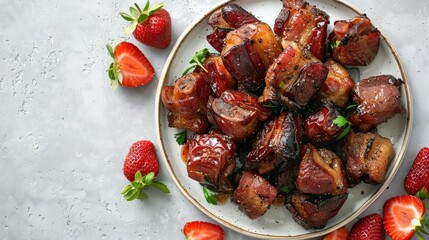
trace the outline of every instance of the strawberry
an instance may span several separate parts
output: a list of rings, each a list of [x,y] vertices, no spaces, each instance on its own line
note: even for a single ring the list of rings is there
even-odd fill
[[[111,80],[111,84],[112,88],[116,88],[120,84],[127,87],[137,87],[149,83],[153,79],[154,73],[154,68],[145,56],[136,46],[131,43],[127,42],[122,42],[117,45],[113,51],[112,47],[110,45],[106,45],[107,48],[110,55],[115,61],[111,64],[108,70],[109,77]]]
[[[383,225],[383,221],[382,217],[378,214],[372,214],[358,220],[353,226],[351,230],[347,239],[352,240],[384,240],[385,238],[385,231]]]
[[[416,157],[412,165],[405,178],[404,182],[404,186],[407,193],[411,195],[416,195],[417,193],[420,198],[424,198],[427,194],[427,190],[429,190],[429,147],[423,147],[419,152]]]
[[[223,240],[224,238],[224,230],[219,226],[215,224],[207,222],[199,221],[192,221],[185,224],[183,231],[186,238],[186,240]]]
[[[158,189],[164,192],[169,193],[168,188],[162,183],[154,180],[157,175],[159,171],[159,165],[157,157],[155,152],[155,148],[152,142],[148,140],[141,140],[133,143],[126,157],[124,162],[123,171],[125,176],[131,183],[124,188],[122,192],[126,200],[130,201],[136,199],[140,199],[142,200],[148,197],[142,190],[149,186],[153,186]]]
[[[383,213],[385,229],[388,235],[394,240],[404,240],[411,239],[415,233],[419,239],[425,239],[421,232],[425,233],[424,232],[424,225],[429,226],[429,221],[423,221],[423,216],[425,212],[425,206],[422,200],[412,195],[402,195],[400,196],[393,197],[386,201],[383,208]]]
[[[339,228],[325,236],[323,239],[324,240],[347,240],[348,232],[346,226],[342,226],[344,227]]]
[[[125,13],[121,12],[120,15],[127,21],[132,22],[129,26],[125,28],[125,32],[129,34],[132,33],[137,40],[146,45],[157,48],[163,49],[167,48],[170,44],[171,40],[171,20],[169,12],[162,8],[165,4],[163,2],[152,5],[147,1],[145,6],[142,11],[136,2],[134,7],[130,7],[130,14]]]

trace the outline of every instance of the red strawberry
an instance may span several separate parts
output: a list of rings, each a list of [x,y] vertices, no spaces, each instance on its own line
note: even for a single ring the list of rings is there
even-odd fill
[[[143,10],[135,3],[135,8],[130,6],[130,14],[125,13],[121,12],[120,15],[126,20],[132,22],[125,30],[128,34],[132,33],[137,40],[146,45],[153,47],[162,49],[166,48],[170,45],[171,39],[171,21],[170,14],[166,10],[162,8],[165,5],[162,3],[158,3],[151,6],[148,0]]]
[[[127,42],[122,42],[116,46],[114,51],[110,45],[106,46],[111,56],[115,61],[111,64],[109,70],[108,68],[109,77],[111,80],[111,85],[114,89],[120,84],[127,87],[137,87],[149,83],[153,79],[154,73],[154,68],[148,60],[140,50],[136,46],[131,43]]]
[[[429,190],[429,147],[425,147],[420,150],[415,159],[404,181],[404,186],[407,193],[411,195],[415,195],[424,188],[426,188],[420,194],[424,194],[425,191]]]
[[[187,240],[223,240],[224,238],[224,230],[219,226],[218,225],[207,222],[197,221],[193,221],[185,224],[183,231],[185,236]]]
[[[425,208],[424,204],[422,200],[412,195],[404,195],[400,196],[393,197],[386,201],[383,208],[383,213],[385,229],[388,235],[394,240],[405,240],[413,238],[414,232],[418,236],[424,239],[419,230],[424,230],[422,224],[422,219],[425,212]]]
[[[133,143],[125,159],[123,169],[124,174],[127,179],[133,183],[126,186],[122,192],[125,198],[130,201],[136,199],[144,199],[148,197],[142,190],[148,186],[151,185],[155,187],[164,192],[169,193],[168,188],[162,183],[154,180],[157,175],[159,171],[159,165],[154,146],[152,142],[148,140],[141,140]]]
[[[382,217],[378,214],[372,214],[358,220],[353,226],[347,239],[350,240],[384,240],[385,238],[385,231],[383,225],[383,221]]]
[[[325,236],[323,239],[324,240],[347,240],[348,232],[346,226],[342,226],[344,227],[339,228]]]

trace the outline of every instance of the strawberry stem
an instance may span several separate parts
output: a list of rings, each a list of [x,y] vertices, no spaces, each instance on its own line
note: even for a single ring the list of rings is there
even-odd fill
[[[423,187],[420,191],[417,192],[415,196],[423,200],[429,199],[429,193],[427,189],[425,188],[427,187]]]
[[[135,174],[135,180],[128,185],[123,189],[121,193],[123,196],[127,201],[131,201],[137,199],[143,200],[148,198],[148,195],[142,191],[146,189],[150,186],[153,186],[161,191],[166,193],[170,193],[170,192],[167,186],[161,182],[157,181],[154,181],[155,177],[155,173],[153,172],[148,173],[147,175],[143,176],[139,170]]]

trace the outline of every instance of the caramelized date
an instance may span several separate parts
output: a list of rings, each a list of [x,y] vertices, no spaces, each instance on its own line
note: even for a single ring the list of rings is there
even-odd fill
[[[314,114],[308,117],[304,122],[304,133],[307,139],[308,139],[312,142],[316,143],[331,142],[335,141],[337,137],[342,129],[332,122],[340,115],[337,109],[328,101],[324,101],[323,100],[324,104],[320,110]]]
[[[189,146],[189,150],[187,164],[187,168],[188,176],[201,184],[214,191],[221,192],[225,192],[233,190],[232,185],[228,179],[228,178],[233,172],[235,168],[235,162],[234,158],[236,150],[236,146],[235,142],[225,135],[219,132],[213,131],[209,133],[201,135],[196,134],[190,141]]]
[[[377,133],[367,132],[369,133],[356,133],[352,132],[347,136],[344,147],[344,151],[346,159],[347,171],[347,176],[353,184],[362,180],[368,183],[378,184],[384,182],[384,179],[387,168],[395,155],[394,149],[390,139],[382,137]]]
[[[294,116],[290,111],[289,113],[283,112],[272,120],[266,123],[257,136],[253,144],[253,146],[246,159],[248,166],[258,169],[258,174],[264,174],[278,166],[282,162],[290,160],[294,161],[299,156],[302,137],[301,119],[297,116]]]
[[[259,102],[265,104],[269,102],[284,104],[291,108],[295,108],[299,109],[307,105],[309,101],[313,98],[321,87],[326,78],[328,70],[319,60],[309,55],[307,51],[302,51],[295,42],[287,42],[283,51],[269,68],[265,80],[266,86],[261,97],[259,98]]]
[[[398,113],[405,111],[400,102],[400,95],[399,86],[402,81],[390,75],[381,75],[375,76],[360,81],[353,89],[353,101],[357,103],[358,105],[355,111],[350,116],[350,122],[355,126],[359,126],[360,131],[365,132],[391,118]]]
[[[216,28],[211,34],[207,35],[206,39],[207,39],[208,42],[213,48],[219,52],[221,52],[223,47],[225,38],[226,38],[227,34],[230,30],[226,29],[224,29]]]
[[[289,197],[285,203],[286,208],[291,212],[293,217],[296,222],[302,226],[307,229],[314,228],[319,229],[325,227],[328,221],[336,215],[347,199],[348,195],[347,193],[335,196],[312,195],[300,193],[295,193]]]
[[[221,54],[224,65],[234,78],[238,80],[248,91],[255,92],[262,88],[266,71],[281,51],[281,48],[276,39],[270,27],[265,23],[260,23],[258,24],[246,24],[237,29],[232,31],[227,34],[224,47]]]
[[[210,86],[213,92],[216,97],[220,97],[222,93],[228,89],[236,89],[236,80],[232,78],[231,74],[227,71],[224,65],[220,56],[212,55],[204,60],[203,65],[207,71],[206,75],[207,74]]]
[[[360,66],[365,66],[372,62],[378,52],[380,40],[380,31],[373,27],[370,20],[365,16],[358,16],[350,20],[335,21],[333,30],[329,36],[329,44],[331,48],[331,54],[334,59],[341,64],[345,65]]]
[[[324,99],[328,99],[337,106],[344,107],[347,103],[349,99],[349,94],[355,85],[355,83],[345,68],[340,64],[331,59],[330,59],[325,62],[325,66],[327,67],[329,71],[326,80],[323,84],[321,90],[320,88],[319,94],[320,98]]]
[[[233,3],[226,5],[222,10],[222,16],[225,20],[228,23],[234,28],[239,28],[244,25],[247,24],[259,23],[261,22],[257,18],[247,11],[240,6],[234,3]]]
[[[297,42],[301,48],[308,48],[319,60],[324,60],[327,33],[327,29],[329,22],[329,17],[326,13],[302,0],[283,0],[283,7],[275,21],[274,28],[276,34],[280,36],[284,40]]]
[[[205,74],[193,72],[182,77],[176,81],[175,86],[167,86],[162,89],[161,97],[163,104],[169,111],[168,117],[169,127],[182,128],[198,133],[204,133],[208,131],[210,126],[206,116],[207,109],[206,107],[210,92],[210,88]]]
[[[346,176],[342,168],[342,161],[335,153],[327,149],[316,149],[312,144],[306,144],[303,148],[303,150],[296,183],[297,189],[304,193],[315,194],[322,194],[338,195],[347,192],[347,185]]]
[[[257,102],[257,98],[252,95],[246,93],[228,89],[220,97],[215,99],[209,103],[210,107],[209,116],[223,132],[230,136],[237,141],[243,141],[253,135],[260,124],[268,118],[271,113],[270,109],[263,107]]]
[[[244,171],[240,179],[239,184],[237,188],[234,192],[232,196],[232,201],[239,205],[239,209],[245,213],[249,218],[254,219],[264,215],[271,205],[277,195],[277,189],[261,176],[257,174],[252,173],[248,171]]]

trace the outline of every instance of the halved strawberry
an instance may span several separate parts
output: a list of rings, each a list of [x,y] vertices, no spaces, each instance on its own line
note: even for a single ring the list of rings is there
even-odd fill
[[[384,240],[385,238],[385,232],[383,224],[383,218],[378,214],[371,214],[369,215],[364,217],[360,219],[355,223],[350,231],[349,235],[347,239],[350,240]]]
[[[418,194],[418,197],[422,198],[429,197],[427,192],[429,189],[429,147],[423,147],[419,152],[416,157],[413,163],[404,180],[404,187],[407,193],[411,195],[415,195]]]
[[[339,228],[325,236],[323,239],[324,240],[347,240],[348,232],[346,226],[342,226],[344,227]]]
[[[224,230],[219,226],[215,224],[207,222],[199,221],[193,221],[186,223],[183,230],[185,236],[187,240],[223,240],[224,238]]]
[[[422,200],[412,195],[402,195],[400,196],[393,197],[386,201],[383,208],[383,213],[385,229],[388,235],[394,240],[407,240],[412,238],[414,234],[420,239],[428,239],[424,238],[421,232],[424,232],[424,226],[423,224],[427,225],[429,223],[423,221],[423,217],[425,212],[425,206]]]
[[[153,79],[154,73],[154,69],[150,62],[145,56],[134,44],[127,42],[121,42],[116,46],[114,51],[110,45],[106,45],[107,48],[110,55],[115,61],[111,64],[108,70],[109,77],[111,80],[111,84],[112,88],[116,88],[120,84],[127,87],[137,87],[149,83]]]

